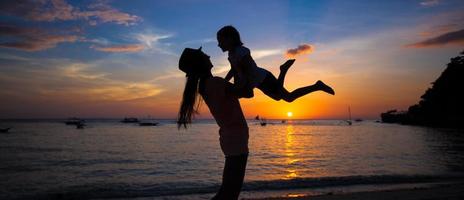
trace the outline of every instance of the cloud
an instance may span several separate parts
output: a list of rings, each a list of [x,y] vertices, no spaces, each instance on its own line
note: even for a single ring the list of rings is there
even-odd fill
[[[419,5],[427,7],[435,6],[441,3],[440,2],[439,0],[426,0],[419,3],[421,4]]]
[[[128,44],[124,45],[117,45],[101,47],[95,46],[90,47],[98,51],[109,52],[117,53],[118,52],[138,52],[143,50],[144,48],[144,46],[140,44]]]
[[[158,52],[161,53],[174,56],[179,56],[175,53],[171,52],[168,48],[169,44],[161,43],[160,41],[164,39],[170,38],[175,34],[167,33],[169,34],[153,33],[138,33],[140,34],[135,34],[133,35],[134,39],[141,43],[144,47],[145,50],[153,50]]]
[[[53,76],[66,77],[66,82],[59,84],[51,84],[50,87],[41,90],[42,94],[49,96],[67,96],[84,97],[89,100],[102,101],[130,101],[155,96],[165,90],[156,85],[149,82],[129,81],[125,81],[109,78],[110,73],[103,72],[99,69],[101,64],[99,63],[92,63],[88,64],[84,63],[61,63],[59,68],[56,68],[48,71],[48,73],[52,73]],[[64,79],[58,79],[59,82]],[[70,78],[73,81],[69,81]]]
[[[292,49],[288,49],[286,53],[286,56],[289,57],[293,57],[304,54],[309,54],[313,52],[314,50],[314,46],[309,44],[301,44],[296,48]]]
[[[406,45],[406,47],[419,48],[435,47],[448,45],[455,44],[460,45],[464,45],[464,29],[461,29],[461,30],[445,33],[436,37],[425,40],[421,42]]]
[[[142,19],[135,15],[131,15],[127,13],[122,12],[110,6],[103,2],[98,2],[89,6],[90,11],[77,11],[75,14],[77,18],[83,18],[90,21],[91,25],[96,25],[97,21],[98,22],[106,23],[111,22],[118,24],[129,25],[133,25]]]
[[[109,52],[114,52],[112,53],[121,52],[139,52],[144,50],[153,49],[158,50],[162,52],[166,52],[160,48],[160,40],[172,37],[172,34],[135,34],[133,38],[139,42],[135,44],[112,45],[109,45],[109,41],[104,39],[87,39],[81,41],[89,42],[97,44],[90,47],[98,51]]]
[[[57,44],[67,42],[74,42],[78,40],[79,36],[75,34],[63,33],[58,33],[52,34],[44,30],[39,28],[21,27],[14,25],[4,24],[0,24],[0,36],[4,36],[4,37],[9,39],[9,41],[3,42],[0,43],[0,47],[7,48],[12,48],[27,51],[36,51],[43,50],[55,47]]]
[[[252,51],[252,55],[254,59],[258,59],[263,58],[269,56],[281,54],[282,50],[280,49],[261,49],[259,50],[254,50]]]
[[[187,41],[183,43],[184,45],[193,44],[199,44],[212,43],[217,41],[216,38],[206,38],[202,39],[199,39]]]
[[[151,84],[141,83],[130,83],[126,85],[103,86],[102,87],[86,89],[84,90],[85,94],[92,96],[97,97],[102,100],[125,101],[133,100],[150,97],[155,96],[162,92],[163,90],[156,87]]]
[[[433,26],[426,31],[421,32],[419,35],[424,37],[428,37],[432,35],[436,35],[445,33],[457,30],[459,27],[457,23],[452,23],[448,24],[440,25]]]
[[[61,73],[55,73],[69,78],[70,78],[76,83],[83,83],[83,85],[73,86],[65,84],[63,87],[67,90],[62,90],[58,88],[49,87],[46,94],[51,96],[58,95],[64,95],[64,91],[68,91],[68,95],[73,95],[82,97],[86,97],[92,100],[103,101],[127,101],[156,96],[164,90],[155,84],[147,82],[123,81],[109,78],[108,73],[103,72],[98,69],[101,64],[95,63],[91,64],[77,63],[69,63],[60,68]]]
[[[84,80],[85,79],[89,81],[94,80],[103,79],[109,74],[105,73],[93,72],[88,70],[89,66],[84,64],[78,63],[73,63],[71,64],[70,64],[66,67],[62,69],[62,74],[67,77]]]
[[[152,48],[156,47],[159,43],[160,40],[172,37],[172,34],[136,34],[134,38],[143,44],[148,48]]]
[[[171,73],[159,76],[154,78],[147,82],[157,82],[163,80],[174,78],[178,78],[185,77],[185,74],[181,72],[171,72]]]
[[[113,23],[127,25],[133,25],[142,19],[137,16],[122,12],[106,4],[106,1],[98,1],[88,6],[86,10],[82,10],[69,4],[64,0],[24,0],[20,1],[14,0],[3,0],[0,4],[0,13],[10,15],[33,21],[48,21],[46,22],[61,21],[76,20],[80,19],[85,20],[91,25],[97,25],[97,23]]]

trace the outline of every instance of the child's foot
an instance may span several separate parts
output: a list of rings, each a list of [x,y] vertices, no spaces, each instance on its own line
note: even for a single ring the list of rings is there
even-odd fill
[[[333,89],[329,86],[322,82],[323,81],[318,80],[315,85],[322,91],[323,91],[329,94],[335,95],[335,93]]]
[[[290,59],[288,60],[283,64],[280,66],[280,70],[282,71],[286,71],[292,66],[295,61],[295,59]]]

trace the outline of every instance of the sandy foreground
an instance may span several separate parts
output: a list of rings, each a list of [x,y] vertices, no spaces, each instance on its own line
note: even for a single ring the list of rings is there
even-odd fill
[[[359,192],[340,194],[328,194],[315,196],[291,197],[282,197],[262,198],[258,199],[248,198],[245,200],[314,200],[398,200],[444,200],[442,199],[451,200],[460,200],[464,199],[464,181],[463,183],[438,185],[433,187],[427,188],[400,189],[394,190],[377,191],[365,192]]]

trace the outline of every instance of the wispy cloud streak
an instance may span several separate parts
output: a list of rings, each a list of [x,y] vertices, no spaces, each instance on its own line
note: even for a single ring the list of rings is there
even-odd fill
[[[74,42],[78,40],[79,36],[75,34],[65,33],[50,33],[44,30],[39,28],[21,27],[14,25],[4,24],[0,24],[0,36],[10,37],[10,40],[0,43],[0,47],[7,48],[12,48],[27,51],[36,51],[43,50],[55,47],[57,44],[67,42]]]
[[[92,25],[96,25],[99,23],[113,23],[127,25],[133,25],[142,20],[141,18],[135,15],[128,14],[110,6],[104,1],[97,1],[89,5],[86,9],[82,10],[79,8],[73,6],[64,0],[23,0],[19,1],[15,0],[3,0],[0,4],[0,13],[20,17],[27,20],[34,21],[44,21],[49,22],[56,21],[85,20]]]
[[[436,37],[431,38],[423,41],[411,44],[406,45],[406,47],[419,48],[436,47],[448,45],[464,45],[464,29],[461,29],[461,30],[445,33]]]

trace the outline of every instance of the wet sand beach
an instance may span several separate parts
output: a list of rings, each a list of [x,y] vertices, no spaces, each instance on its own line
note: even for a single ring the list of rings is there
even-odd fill
[[[288,195],[285,197],[276,197],[253,199],[255,198],[248,198],[245,200],[289,200],[287,199],[296,200],[441,200],[445,199],[450,200],[457,200],[464,199],[464,184],[462,181],[461,183],[449,184],[442,184],[431,187],[404,189],[387,190],[379,191],[358,192],[348,193],[329,193],[321,195],[313,196],[295,195]]]

